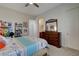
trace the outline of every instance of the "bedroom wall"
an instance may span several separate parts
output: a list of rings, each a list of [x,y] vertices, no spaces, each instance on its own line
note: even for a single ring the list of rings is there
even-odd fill
[[[14,24],[15,22],[22,23],[23,21],[27,21],[28,20],[28,16],[26,16],[26,15],[16,11],[8,8],[2,7],[0,5],[0,20],[11,22],[13,23],[13,27],[14,29]],[[13,31],[14,31],[14,30],[13,29]]]
[[[58,19],[58,31],[61,32],[61,43],[63,47],[67,47],[79,50],[79,4],[68,4],[64,3],[66,4],[62,4],[58,6],[53,9],[49,10],[46,12],[36,17],[43,16],[47,22],[48,19]]]
[[[0,6],[0,20],[11,22],[13,23],[13,32],[15,32],[14,29],[15,28],[14,25],[15,22],[22,23],[23,21],[27,21],[29,24],[28,28],[29,26],[28,30],[28,34],[31,36],[33,36],[37,37],[38,36],[37,33],[38,29],[37,31],[38,27],[37,29],[37,21],[35,16],[32,16],[25,14],[19,12],[5,7]]]

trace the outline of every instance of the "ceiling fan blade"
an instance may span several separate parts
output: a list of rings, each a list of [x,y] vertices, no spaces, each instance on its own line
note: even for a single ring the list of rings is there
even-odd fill
[[[29,4],[30,3],[26,3],[25,7],[27,7]]]
[[[35,3],[33,3],[35,6],[39,8],[39,5]]]

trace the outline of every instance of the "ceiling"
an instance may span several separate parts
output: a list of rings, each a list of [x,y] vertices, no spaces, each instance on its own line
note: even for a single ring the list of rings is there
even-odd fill
[[[38,8],[32,4],[31,4],[27,7],[25,7],[25,4],[27,3],[0,3],[0,6],[7,7],[7,8],[15,10],[20,12],[23,13],[30,15],[34,15],[35,16],[43,13],[59,5],[61,4],[59,3],[37,3],[39,6],[39,8]]]

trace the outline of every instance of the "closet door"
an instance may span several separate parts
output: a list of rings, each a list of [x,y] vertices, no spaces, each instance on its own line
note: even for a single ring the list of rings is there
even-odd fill
[[[29,19],[29,34],[30,36],[34,36],[37,37],[37,21],[34,19]]]

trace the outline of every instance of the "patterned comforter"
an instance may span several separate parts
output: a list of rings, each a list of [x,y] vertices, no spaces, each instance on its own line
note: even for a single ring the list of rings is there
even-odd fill
[[[39,38],[26,36],[27,37],[24,36],[22,37],[14,38],[9,42],[11,43],[7,44],[8,45],[4,48],[0,50],[0,57],[1,55],[4,56],[31,56],[36,52],[39,50],[44,48],[48,46],[47,42],[43,39]]]

